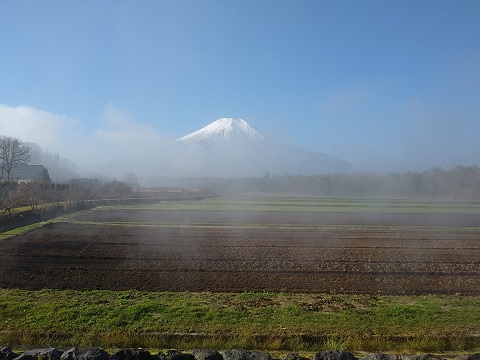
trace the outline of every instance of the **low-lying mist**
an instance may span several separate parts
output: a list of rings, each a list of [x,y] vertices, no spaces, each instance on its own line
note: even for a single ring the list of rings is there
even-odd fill
[[[207,189],[218,194],[284,194],[306,196],[370,197],[375,198],[418,198],[448,200],[480,201],[480,168],[476,166],[465,167],[458,166],[453,169],[445,170],[434,168],[421,172],[415,173],[365,174],[337,174],[315,175],[278,175],[267,173],[260,177],[227,178],[223,177],[144,177],[139,180],[144,187],[175,187]]]

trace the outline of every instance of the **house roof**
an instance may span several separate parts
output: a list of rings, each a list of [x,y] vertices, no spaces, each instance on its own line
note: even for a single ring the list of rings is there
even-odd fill
[[[40,175],[44,165],[36,165],[20,164],[11,170],[10,177],[10,181],[28,181],[37,179]],[[2,178],[6,179],[8,177],[5,171]]]

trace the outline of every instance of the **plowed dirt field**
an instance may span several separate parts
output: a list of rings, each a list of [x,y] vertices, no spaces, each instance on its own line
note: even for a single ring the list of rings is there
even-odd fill
[[[131,209],[127,210],[97,209],[73,218],[67,222],[56,222],[16,237],[0,241],[0,287],[35,289],[44,288],[79,289],[123,289],[185,291],[265,291],[389,293],[397,294],[412,293],[480,293],[480,219],[479,215],[322,213],[300,213],[248,211],[195,211]]]

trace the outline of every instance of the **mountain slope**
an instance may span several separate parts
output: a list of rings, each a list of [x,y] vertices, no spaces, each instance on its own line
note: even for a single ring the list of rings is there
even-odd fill
[[[244,119],[221,118],[206,126],[177,140],[173,147],[169,170],[177,175],[184,176],[211,176],[234,177],[263,176],[267,171],[273,174],[307,175],[338,172],[351,172],[355,170],[352,165],[330,154],[309,152],[275,140],[252,127]]]
[[[239,177],[262,177],[268,172],[272,175],[282,175],[286,174],[297,175],[314,175],[319,174],[355,172],[354,166],[330,154],[310,152],[276,140],[257,130],[242,119],[222,118],[196,131],[182,137],[171,143],[165,144],[152,144],[153,151],[147,156],[132,156],[96,165],[82,170],[92,176],[96,176],[100,174],[122,177],[126,172],[132,172],[144,177],[224,177],[228,178]]]

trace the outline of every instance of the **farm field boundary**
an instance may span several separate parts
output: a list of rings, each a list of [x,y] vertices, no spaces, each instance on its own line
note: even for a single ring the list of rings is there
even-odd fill
[[[101,199],[103,200],[87,200],[79,205],[71,207],[61,202],[44,204],[38,207],[37,211],[33,211],[30,207],[17,208],[9,215],[4,214],[0,216],[0,240],[2,234],[21,227],[25,227],[63,216],[74,212],[78,212],[84,209],[91,209],[102,205],[107,206],[112,206],[112,204],[120,204],[124,206],[135,204],[143,204],[143,205],[168,201],[193,200],[202,200],[208,198],[208,196],[204,196],[190,195],[192,196],[172,197],[144,198]]]
[[[218,291],[223,292],[268,291],[407,294],[480,294],[480,204],[461,202],[428,202],[397,200],[342,199],[322,198],[310,199],[278,198],[214,198],[191,201],[164,201],[153,204],[121,204],[99,207],[55,219],[23,234],[0,242],[0,286],[13,288],[36,289],[42,288],[171,291]],[[339,211],[331,210],[337,200]],[[357,208],[366,208],[370,211],[359,212]],[[446,210],[450,204],[452,208],[451,215]],[[383,212],[370,212],[381,207]]]
[[[5,323],[0,340],[34,345],[52,342],[77,346],[97,344],[105,347],[156,346],[191,348],[198,346],[288,349],[348,348],[369,351],[459,351],[479,348],[480,244],[480,205],[460,202],[407,202],[403,200],[373,201],[374,207],[365,199],[340,199],[338,207],[332,198],[300,199],[278,197],[271,199],[217,198],[198,201],[166,201],[154,204],[130,204],[102,206],[57,218],[6,236],[0,242],[0,311]]]

